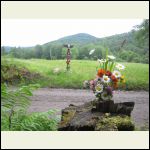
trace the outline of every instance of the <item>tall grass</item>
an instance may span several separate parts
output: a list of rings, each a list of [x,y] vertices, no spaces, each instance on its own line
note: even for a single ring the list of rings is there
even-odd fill
[[[69,72],[66,71],[66,64],[65,60],[53,60],[33,59],[28,60],[20,59],[14,59],[12,63],[16,64],[16,65],[25,67],[27,68],[31,71],[40,73],[48,79],[44,80],[40,80],[36,81],[38,82],[43,86],[53,87],[70,88],[82,88],[83,82],[83,81],[88,80],[94,79],[97,72],[96,68],[97,68],[99,64],[98,63],[97,61],[81,60],[72,60],[71,63],[71,68]],[[147,64],[133,63],[122,63],[127,68],[122,72],[125,76],[126,82],[125,90],[149,90],[149,65]],[[54,70],[55,68],[59,68],[60,70],[57,74],[53,72],[53,68]],[[9,60],[9,58],[6,59]]]

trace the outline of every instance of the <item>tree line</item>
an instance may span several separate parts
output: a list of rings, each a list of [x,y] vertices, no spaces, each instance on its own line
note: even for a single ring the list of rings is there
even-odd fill
[[[75,43],[73,48],[71,50],[71,55],[72,59],[80,59],[89,60],[87,59],[93,60],[102,59],[105,54],[105,47],[107,46],[110,50],[110,54],[116,56],[118,61],[134,62],[141,63],[149,63],[149,20],[144,20],[142,24],[140,25],[135,27],[135,28],[136,29],[131,32],[112,36],[104,38],[99,39],[97,42],[93,43],[94,42],[90,42],[87,44],[79,44]],[[33,47],[28,48],[18,47],[13,47],[8,51],[4,48],[6,47],[1,47],[1,51],[2,55],[7,55],[12,56],[16,58],[29,59],[33,58],[44,59],[52,60],[57,59],[65,59],[67,50],[60,41],[56,41],[55,43],[50,43],[42,45],[37,45]],[[95,52],[91,55],[89,55],[89,51],[94,48]]]

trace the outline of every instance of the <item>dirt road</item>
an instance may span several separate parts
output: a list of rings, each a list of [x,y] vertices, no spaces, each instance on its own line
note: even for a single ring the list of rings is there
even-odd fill
[[[32,102],[30,108],[29,107],[29,112],[39,112],[46,111],[50,109],[58,109],[60,115],[62,109],[66,107],[70,104],[72,104],[79,105],[92,100],[95,98],[93,93],[89,90],[82,90],[76,89],[78,90],[72,89],[56,89],[46,88],[42,88],[33,92],[34,95],[31,98]],[[134,109],[131,115],[132,118],[135,123],[136,126],[140,127],[146,125],[144,124],[149,124],[149,92],[143,91],[115,91],[114,94],[114,100],[115,102],[134,101],[135,103]]]

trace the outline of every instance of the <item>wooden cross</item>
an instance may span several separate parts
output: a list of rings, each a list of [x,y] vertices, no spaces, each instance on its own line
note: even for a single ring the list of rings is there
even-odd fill
[[[67,48],[67,53],[66,57],[67,61],[66,59],[67,68],[66,66],[67,72],[70,68],[70,61],[71,57],[70,48],[74,47],[72,46],[74,45],[66,44],[63,46]]]

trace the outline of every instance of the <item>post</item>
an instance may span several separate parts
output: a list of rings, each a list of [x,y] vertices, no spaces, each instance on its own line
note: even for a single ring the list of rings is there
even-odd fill
[[[74,47],[73,46],[73,45],[68,44],[63,46],[67,48],[67,51],[66,60],[67,58],[66,63],[67,65],[66,68],[68,72],[70,69],[70,63],[71,57],[70,48]]]

